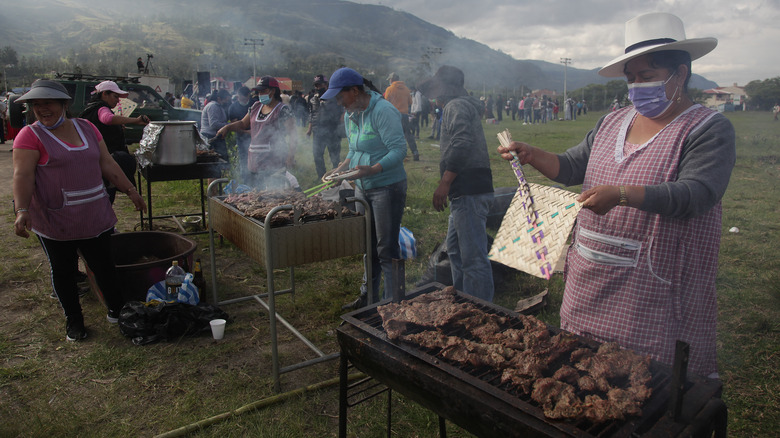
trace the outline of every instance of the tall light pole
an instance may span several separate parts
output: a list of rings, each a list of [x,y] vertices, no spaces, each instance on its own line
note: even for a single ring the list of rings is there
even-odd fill
[[[564,92],[563,101],[564,109],[566,108],[567,98],[567,67],[570,62],[571,64],[571,58],[560,58],[560,62],[564,64]],[[566,120],[566,114],[563,119]]]
[[[264,44],[264,39],[258,38],[244,38],[244,45],[246,46],[251,45],[253,48],[253,81],[257,79],[256,66],[256,48],[258,45],[262,47]]]
[[[8,93],[8,87],[7,74],[7,70],[8,68],[12,68],[16,65],[12,64],[4,64],[3,67],[3,76],[5,92],[6,96]]]
[[[443,49],[439,47],[426,47],[426,56],[431,62],[430,69],[431,67],[431,73],[435,72],[436,66],[436,61],[438,57],[443,53]]]

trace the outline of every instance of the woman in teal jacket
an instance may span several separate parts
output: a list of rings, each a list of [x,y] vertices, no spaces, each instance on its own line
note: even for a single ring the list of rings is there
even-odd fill
[[[357,169],[358,173],[353,178],[356,182],[356,197],[365,200],[371,209],[372,221],[372,280],[373,301],[378,301],[378,293],[381,275],[384,274],[384,298],[389,298],[395,286],[392,282],[392,260],[400,258],[399,235],[401,221],[406,201],[407,182],[403,163],[406,153],[406,143],[403,132],[400,112],[375,89],[372,84],[353,69],[342,68],[333,73],[327,91],[322,95],[321,99],[334,99],[346,109],[344,122],[349,144],[349,151],[345,160],[332,172],[338,172],[348,169]],[[365,275],[359,298],[345,307],[345,309],[364,307],[367,303],[366,280]]]

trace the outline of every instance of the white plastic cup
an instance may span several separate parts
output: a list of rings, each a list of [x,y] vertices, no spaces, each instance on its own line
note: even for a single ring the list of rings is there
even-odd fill
[[[210,321],[210,324],[214,340],[219,340],[223,339],[226,322],[226,319],[216,319]]]

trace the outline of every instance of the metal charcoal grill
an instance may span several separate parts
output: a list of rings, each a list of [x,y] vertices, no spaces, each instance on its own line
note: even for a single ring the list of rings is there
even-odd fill
[[[652,395],[644,404],[641,417],[595,424],[588,421],[559,421],[546,419],[540,406],[528,396],[501,382],[500,374],[493,369],[478,368],[449,361],[437,355],[437,351],[401,342],[389,341],[382,325],[382,320],[375,305],[342,316],[345,322],[337,331],[341,352],[341,375],[343,387],[348,362],[380,382],[476,435],[489,437],[498,436],[605,437],[652,436],[682,436],[714,430],[716,436],[726,436],[726,407],[720,399],[721,383],[698,376],[690,376],[680,393],[672,390],[673,373],[670,367],[653,361],[650,366]],[[459,302],[471,302],[487,312],[509,317],[511,326],[522,326],[516,314],[487,302],[459,293]],[[676,420],[667,412],[672,398],[683,396],[682,410]],[[443,285],[433,284],[414,291],[409,297],[441,289]],[[340,418],[342,437],[346,430],[346,409],[342,406]],[[580,337],[582,344],[596,348],[598,343]],[[342,388],[341,404],[346,405],[346,389]],[[548,327],[554,333],[559,333],[560,329]]]
[[[275,295],[295,293],[294,267],[308,263],[327,260],[359,254],[366,254],[370,260],[370,214],[350,216],[339,215],[334,219],[302,221],[298,212],[294,213],[294,224],[274,227],[270,225],[278,212],[293,210],[292,205],[280,205],[270,211],[263,222],[246,216],[238,210],[225,202],[225,196],[215,196],[216,188],[229,181],[225,179],[217,179],[208,187],[209,227],[213,301],[218,304],[230,304],[248,300],[255,300],[269,312],[274,390],[280,392],[280,374],[337,358],[339,353],[325,354],[275,311]],[[219,301],[216,278],[216,262],[214,238],[215,231],[235,245],[248,256],[265,267],[268,293]],[[317,358],[282,368],[279,365],[276,324],[278,320],[316,354]],[[274,269],[290,267],[290,289],[276,291],[274,284]],[[370,211],[364,201],[350,198],[349,202],[360,202]],[[369,279],[371,275],[369,262],[366,268]]]
[[[210,225],[213,229],[240,249],[247,255],[260,264],[266,265],[270,263],[272,268],[283,268],[364,253],[366,238],[365,224],[366,220],[364,216],[347,216],[326,220],[314,220],[276,227],[266,227],[265,223],[246,216],[238,210],[224,201],[224,196],[210,196],[209,201],[209,217]],[[283,210],[292,210],[292,206],[280,206],[267,215],[271,217]]]

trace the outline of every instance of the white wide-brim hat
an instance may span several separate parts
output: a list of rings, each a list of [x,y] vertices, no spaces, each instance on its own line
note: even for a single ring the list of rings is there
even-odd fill
[[[623,76],[624,63],[634,58],[649,53],[668,50],[678,50],[688,52],[692,60],[698,59],[713,50],[717,45],[717,39],[709,37],[705,38],[686,39],[683,22],[675,15],[668,13],[648,13],[636,17],[626,22],[625,29],[625,54],[613,59],[598,72],[600,76],[611,77]]]

